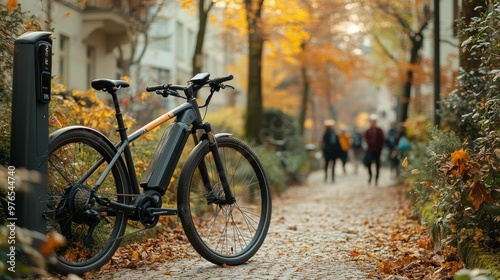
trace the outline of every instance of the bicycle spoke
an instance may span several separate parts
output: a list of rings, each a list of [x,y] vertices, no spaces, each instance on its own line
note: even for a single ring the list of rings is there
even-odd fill
[[[114,146],[97,134],[81,128],[74,128],[64,132],[54,139],[49,145],[48,168],[47,211],[43,214],[47,221],[47,230],[60,232],[66,239],[67,244],[56,251],[58,261],[56,269],[63,272],[80,273],[100,267],[110,258],[118,246],[123,234],[127,220],[123,214],[117,212],[109,216],[107,207],[100,206],[92,198],[93,193],[91,189],[110,161],[115,150]],[[127,194],[123,192],[125,185],[125,173],[123,165],[117,163],[112,168],[96,195],[113,201],[124,202],[129,200]]]
[[[191,168],[189,172],[183,172],[179,186],[179,195],[190,210],[190,216],[185,216],[182,210],[180,216],[188,238],[198,252],[208,260],[218,264],[225,263],[235,265],[246,261],[257,251],[264,239],[269,225],[270,197],[268,183],[259,161],[250,153],[249,149],[236,139],[225,137],[217,140],[220,156],[228,182],[236,201],[228,204],[225,200],[225,195],[213,157],[207,148],[204,153],[196,156],[195,165],[191,162],[185,163]],[[213,204],[207,205],[200,172],[206,172],[210,177],[213,195],[217,198]],[[202,159],[207,170],[198,167]],[[180,185],[187,181],[186,193]],[[184,176],[189,173],[189,177]]]

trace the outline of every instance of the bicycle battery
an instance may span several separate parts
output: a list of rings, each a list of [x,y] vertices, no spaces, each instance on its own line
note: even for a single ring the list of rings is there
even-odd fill
[[[162,195],[166,192],[169,182],[182,152],[184,146],[190,134],[190,129],[185,123],[172,123],[166,129],[157,147],[152,160],[147,169],[140,184],[143,189],[155,189]]]

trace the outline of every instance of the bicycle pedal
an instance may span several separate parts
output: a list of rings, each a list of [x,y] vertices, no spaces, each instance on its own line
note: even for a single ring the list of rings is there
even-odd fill
[[[177,209],[161,208],[150,208],[148,210],[148,214],[151,216],[170,215],[177,215],[178,213]]]

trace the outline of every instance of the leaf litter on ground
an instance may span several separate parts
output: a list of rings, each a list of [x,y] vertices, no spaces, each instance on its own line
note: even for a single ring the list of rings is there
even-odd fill
[[[441,250],[436,250],[427,229],[412,217],[409,201],[400,198],[397,215],[393,213],[381,215],[372,221],[362,221],[363,231],[346,229],[344,233],[356,233],[362,235],[361,239],[347,239],[351,258],[361,267],[376,267],[375,271],[366,271],[371,279],[421,279],[425,280],[442,279],[452,279],[456,272],[465,267],[458,257],[456,249],[448,246]],[[186,238],[181,226],[177,224],[173,229],[168,226],[154,237],[139,240],[119,248],[108,263],[101,268],[98,272],[85,274],[82,279],[93,279],[110,274],[120,269],[135,269],[146,266],[151,270],[158,270],[165,261],[189,259],[197,256]],[[394,197],[402,197],[404,187],[396,186],[388,189]],[[164,275],[170,275],[170,270],[165,270]],[[352,222],[348,219],[341,221],[347,223]],[[297,230],[295,227],[288,230]]]

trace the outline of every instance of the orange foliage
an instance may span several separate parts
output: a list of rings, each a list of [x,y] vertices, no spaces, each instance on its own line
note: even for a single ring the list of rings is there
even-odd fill
[[[482,203],[488,201],[495,201],[485,184],[484,179],[487,175],[487,172],[482,172],[481,167],[475,158],[471,158],[469,154],[462,148],[462,149],[454,151],[451,155],[451,159],[440,168],[440,171],[455,180],[460,180],[470,186],[467,194],[467,198],[472,204],[474,209],[478,210]]]
[[[17,6],[17,0],[9,0],[7,4],[7,8],[8,10],[12,10],[16,8]]]
[[[39,252],[45,256],[49,256],[49,255],[53,254],[56,249],[66,244],[66,240],[65,239],[60,233],[54,231],[47,233],[47,238],[39,247]]]
[[[469,159],[469,155],[463,148],[459,150],[452,153],[451,156],[451,163],[453,163],[455,165],[459,166],[460,170],[460,173],[464,173],[467,167],[466,165]]]

